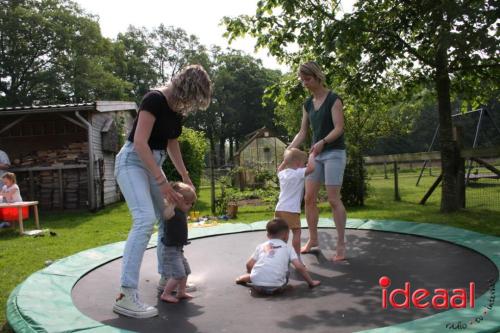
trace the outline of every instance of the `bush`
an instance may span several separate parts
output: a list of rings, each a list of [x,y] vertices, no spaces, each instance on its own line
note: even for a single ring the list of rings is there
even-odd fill
[[[205,167],[205,156],[208,146],[203,133],[189,128],[184,127],[181,135],[178,140],[179,142],[183,160],[188,171],[189,171],[190,177],[198,192],[201,182],[202,173]],[[182,180],[181,176],[177,172],[169,158],[168,157],[163,165],[163,169],[169,181]]]
[[[364,206],[364,200],[367,194],[367,171],[363,162],[362,156],[355,147],[349,146],[347,163],[344,174],[343,183],[341,191],[342,199],[343,203],[347,206]]]

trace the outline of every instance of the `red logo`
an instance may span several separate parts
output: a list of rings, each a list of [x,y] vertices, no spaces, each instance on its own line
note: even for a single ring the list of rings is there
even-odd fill
[[[382,308],[387,309],[388,303],[394,308],[410,308],[410,301],[414,308],[422,309],[430,307],[437,309],[462,308],[466,308],[468,303],[470,308],[474,308],[475,290],[475,282],[469,282],[469,288],[459,288],[451,290],[451,292],[446,289],[440,288],[434,289],[432,292],[426,289],[422,288],[412,291],[410,282],[405,282],[404,288],[396,288],[390,291],[387,289],[391,284],[391,279],[385,275],[379,279],[379,284],[382,288]],[[399,303],[395,300],[398,295],[402,296],[402,302]],[[401,297],[397,298],[401,301]]]

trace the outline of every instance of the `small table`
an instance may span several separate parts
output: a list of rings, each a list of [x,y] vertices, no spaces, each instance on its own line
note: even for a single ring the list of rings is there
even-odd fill
[[[23,219],[22,208],[24,207],[28,207],[33,206],[34,208],[34,212],[35,222],[37,229],[40,229],[38,211],[38,201],[23,201],[25,202],[7,203],[0,203],[0,209],[3,208],[17,208],[18,210],[18,214],[20,233],[23,234],[24,232]]]

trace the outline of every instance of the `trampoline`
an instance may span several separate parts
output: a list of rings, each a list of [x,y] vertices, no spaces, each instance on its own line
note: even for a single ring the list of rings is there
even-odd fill
[[[500,238],[449,227],[400,221],[348,220],[347,227],[348,261],[335,264],[329,260],[334,253],[336,233],[331,220],[321,218],[319,226],[320,250],[303,256],[303,260],[314,279],[321,279],[322,285],[312,290],[291,268],[290,287],[281,295],[269,297],[256,295],[249,288],[234,284],[235,278],[244,272],[246,261],[257,245],[266,239],[264,221],[251,224],[222,224],[216,227],[190,229],[191,244],[184,249],[193,271],[189,280],[197,285],[193,300],[172,304],[161,302],[156,288],[159,278],[156,272],[156,251],[153,237],[146,252],[141,270],[140,292],[143,300],[158,307],[160,316],[148,319],[133,319],[120,316],[112,312],[113,301],[118,291],[123,242],[108,245],[79,253],[61,260],[31,276],[13,291],[6,306],[9,324],[17,331],[46,331],[53,332],[72,331],[123,332],[127,331],[150,332],[254,332],[260,330],[268,332],[439,332],[465,329],[469,332],[497,332],[500,328],[500,302],[494,294],[499,285],[498,278],[500,263]],[[432,307],[417,309],[411,305],[409,309],[382,308],[382,290],[378,280],[383,276],[389,277],[392,283],[388,290],[404,287],[406,281],[411,283],[411,292],[422,287],[432,292],[435,288],[468,288],[470,281],[475,283],[475,308],[438,310]],[[303,242],[307,237],[307,229],[303,229]]]

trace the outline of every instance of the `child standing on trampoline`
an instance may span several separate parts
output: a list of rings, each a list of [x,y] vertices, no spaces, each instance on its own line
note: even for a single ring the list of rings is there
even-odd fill
[[[278,174],[280,189],[279,199],[275,211],[275,217],[285,220],[292,232],[292,245],[297,255],[300,255],[301,233],[301,223],[300,218],[301,208],[301,204],[304,192],[305,181],[305,177],[313,172],[315,167],[313,154],[309,154],[309,160],[306,153],[296,148],[286,149],[284,155],[284,159],[278,168]]]
[[[287,222],[280,218],[276,218],[268,222],[266,226],[268,241],[258,245],[254,253],[248,260],[246,264],[247,273],[237,278],[235,283],[242,284],[251,283],[252,287],[259,293],[270,295],[282,292],[288,283],[289,269],[290,262],[303,277],[311,288],[320,285],[320,281],[312,279],[307,271],[306,267],[301,263],[294,249],[288,246],[287,243],[289,236],[289,228]]]
[[[174,207],[167,204],[164,212],[165,218],[165,232],[164,236],[161,240],[164,246],[162,256],[163,254],[164,271],[166,275],[167,279],[161,298],[164,301],[171,303],[177,303],[181,299],[190,299],[193,297],[186,292],[187,277],[191,272],[189,264],[184,255],[183,247],[188,244],[188,237],[187,214],[194,204],[197,198],[196,194],[192,187],[187,184],[180,182],[174,182],[171,187],[183,197]],[[176,296],[171,295],[176,290]]]

